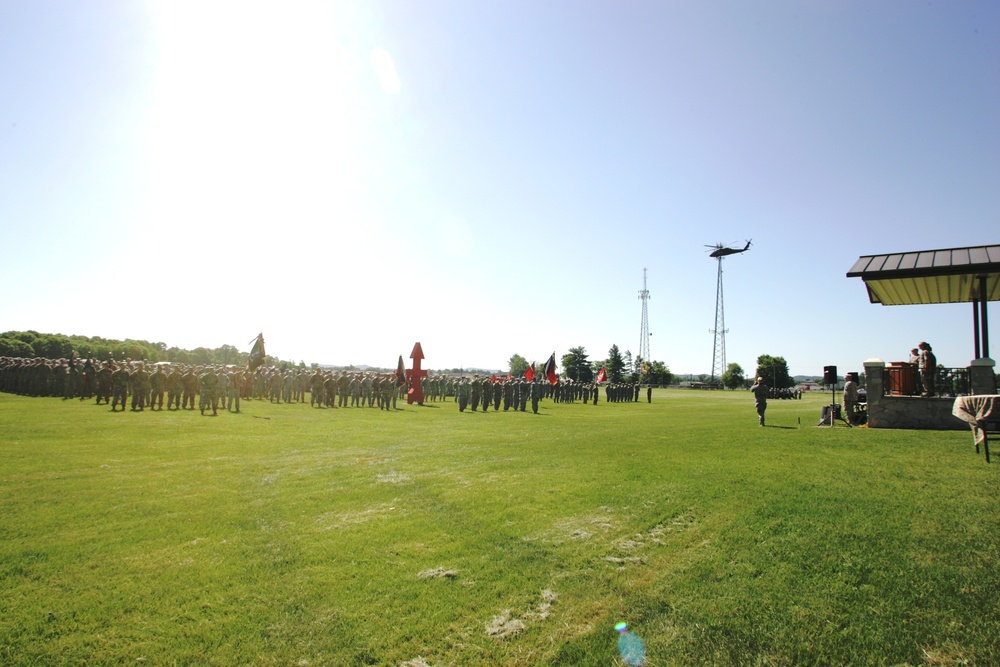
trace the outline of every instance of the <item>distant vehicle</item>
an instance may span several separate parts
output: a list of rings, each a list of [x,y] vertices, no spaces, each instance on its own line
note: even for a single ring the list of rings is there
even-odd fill
[[[710,257],[715,258],[719,258],[733,254],[742,253],[746,251],[750,248],[752,240],[747,240],[745,245],[742,249],[726,247],[720,243],[713,246],[705,246],[710,248],[714,248],[714,251],[710,253]]]

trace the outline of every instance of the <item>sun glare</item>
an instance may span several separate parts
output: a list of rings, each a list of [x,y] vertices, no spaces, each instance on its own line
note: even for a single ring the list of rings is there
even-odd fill
[[[372,51],[371,58],[373,68],[382,87],[385,92],[392,95],[398,93],[400,89],[401,83],[392,58],[390,54],[385,50],[381,48],[377,48]]]
[[[324,3],[169,2],[155,5],[152,11],[157,32],[158,60],[150,122],[150,215],[181,229],[212,234],[212,228],[238,222],[242,228],[266,230],[272,234],[291,233],[305,225],[329,231],[342,220],[355,219],[353,192],[358,170],[358,106],[355,81],[358,69],[343,34],[351,29]]]

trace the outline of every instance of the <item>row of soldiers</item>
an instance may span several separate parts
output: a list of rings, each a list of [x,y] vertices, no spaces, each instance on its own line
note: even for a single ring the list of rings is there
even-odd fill
[[[25,395],[88,399],[111,406],[112,411],[125,410],[130,397],[132,411],[162,410],[165,398],[168,410],[193,409],[199,409],[217,414],[219,407],[239,413],[241,399],[252,398],[279,403],[306,402],[306,393],[311,407],[378,407],[385,410],[396,409],[397,400],[405,397],[409,384],[396,373],[379,373],[262,367],[253,372],[241,367],[208,366],[124,361],[97,362],[91,359],[31,359],[4,357],[0,359],[0,391]],[[462,412],[472,404],[472,410],[483,409],[525,410],[530,399],[536,412],[538,400],[547,399],[563,403],[598,401],[598,385],[563,379],[554,384],[543,381],[529,382],[524,378],[477,376],[470,378],[438,375],[425,378],[422,384],[426,401],[434,402],[454,397]],[[606,401],[611,402],[638,400],[639,387],[635,384],[606,384]]]
[[[386,410],[395,409],[397,398],[405,395],[406,387],[394,373],[387,374],[289,370],[274,368],[259,368],[254,373],[242,367],[133,362],[129,360],[100,362],[92,360],[1,357],[0,362],[0,391],[31,396],[49,396],[85,400],[96,398],[96,404],[110,404],[112,411],[125,410],[130,398],[132,411],[161,410],[166,400],[168,410],[197,409],[204,413],[209,410],[216,415],[220,407],[240,413],[240,399],[253,398],[279,403],[305,402],[308,392],[310,405],[317,407],[378,407]]]
[[[503,379],[476,376],[472,378],[458,378],[455,384],[455,394],[459,410],[464,412],[468,406],[474,412],[481,407],[485,413],[492,406],[494,411],[505,410],[526,411],[527,401],[531,401],[533,413],[537,413],[539,400],[547,398],[556,403],[572,403],[578,400],[596,405],[599,398],[599,386],[595,383],[581,383],[568,379],[550,383],[537,377],[532,382],[523,377],[514,379],[509,376]],[[639,385],[634,383],[610,383],[605,385],[607,402],[626,402],[637,401],[639,396]]]

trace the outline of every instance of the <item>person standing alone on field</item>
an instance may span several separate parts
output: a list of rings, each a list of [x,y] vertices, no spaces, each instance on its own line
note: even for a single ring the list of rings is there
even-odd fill
[[[755,384],[750,389],[754,396],[755,404],[755,408],[758,415],[759,422],[759,426],[765,427],[765,413],[767,405],[767,396],[768,388],[763,382],[763,377],[758,377]]]

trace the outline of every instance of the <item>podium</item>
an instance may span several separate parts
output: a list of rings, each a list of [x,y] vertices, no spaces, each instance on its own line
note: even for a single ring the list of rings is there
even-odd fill
[[[911,396],[919,393],[918,374],[916,363],[901,362],[891,362],[887,364],[886,369],[888,380],[888,394],[899,396]]]

